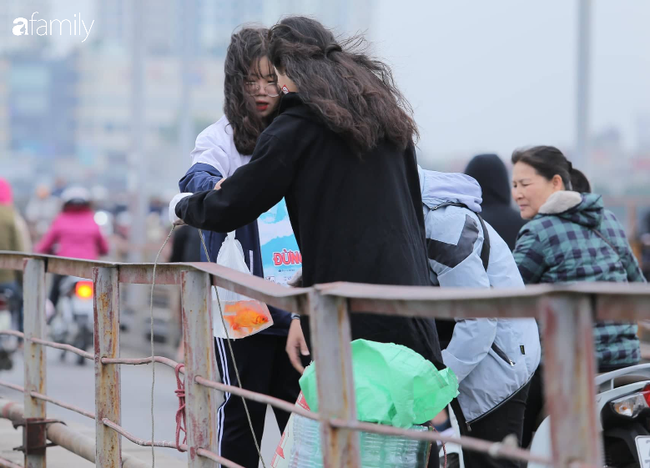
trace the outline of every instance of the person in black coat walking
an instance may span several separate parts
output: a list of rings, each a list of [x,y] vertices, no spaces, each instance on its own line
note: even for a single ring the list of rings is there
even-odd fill
[[[394,85],[390,69],[382,63],[371,59],[362,52],[341,46],[330,31],[313,19],[289,16],[271,29],[271,58],[284,94],[277,117],[261,135],[250,162],[239,169],[216,189],[187,196],[170,207],[170,215],[198,228],[227,232],[249,223],[285,197],[293,229],[302,254],[304,286],[339,281],[380,284],[429,286],[422,202],[413,139],[417,133],[410,108]],[[354,313],[351,319],[352,337],[405,345],[431,361],[440,369],[444,368],[434,320]],[[310,344],[307,317],[292,321],[286,348],[295,366],[300,368],[300,356]]]
[[[474,157],[466,167],[465,174],[469,175],[478,181],[482,189],[483,199],[481,216],[489,223],[506,242],[511,250],[514,250],[518,233],[526,221],[522,219],[518,211],[511,206],[511,188],[510,179],[504,163],[496,154],[482,154]]]

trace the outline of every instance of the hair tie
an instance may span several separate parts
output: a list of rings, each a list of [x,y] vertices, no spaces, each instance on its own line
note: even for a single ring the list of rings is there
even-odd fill
[[[567,160],[569,173],[573,171],[573,167],[572,162]]]
[[[340,45],[336,44],[330,44],[325,48],[324,53],[325,57],[329,58],[329,55],[333,52],[342,52],[342,49]]]

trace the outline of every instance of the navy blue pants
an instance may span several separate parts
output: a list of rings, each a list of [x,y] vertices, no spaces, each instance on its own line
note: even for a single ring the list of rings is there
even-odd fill
[[[292,366],[286,353],[286,336],[278,336],[262,334],[257,334],[246,338],[231,341],[243,388],[249,390],[269,395],[293,403],[297,400],[300,390],[298,383],[300,375]],[[247,468],[258,468],[259,458],[241,397],[226,393],[224,402],[218,410],[218,442],[220,455]],[[227,340],[215,338],[215,348],[220,375],[223,383],[234,386],[238,386]],[[261,445],[266,413],[266,405],[248,400],[247,404],[257,441]],[[283,432],[290,415],[284,411],[273,408],[280,432]],[[268,466],[271,460],[265,460]]]

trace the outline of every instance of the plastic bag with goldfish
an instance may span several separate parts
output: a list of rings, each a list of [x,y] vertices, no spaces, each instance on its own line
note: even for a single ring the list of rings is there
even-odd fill
[[[213,331],[215,336],[219,338],[241,339],[259,332],[273,325],[273,320],[266,304],[226,289],[212,287],[212,295]],[[243,273],[252,274],[245,263],[242,246],[235,237],[235,232],[229,232],[219,251],[216,263]],[[223,322],[219,313],[223,312]],[[224,329],[224,322],[227,329]]]

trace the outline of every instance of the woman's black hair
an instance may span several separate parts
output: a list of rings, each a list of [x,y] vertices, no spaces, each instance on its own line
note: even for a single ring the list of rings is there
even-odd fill
[[[570,175],[571,175],[571,180],[572,190],[581,193],[591,193],[591,186],[589,181],[582,171],[572,168]]]
[[[572,190],[572,173],[575,172],[571,163],[557,147],[548,146],[538,146],[527,149],[513,151],[511,160],[513,164],[520,162],[527,164],[535,169],[538,174],[550,181],[556,175],[560,176],[566,190]]]
[[[268,70],[258,70],[258,59],[268,56],[268,29],[247,27],[232,35],[226,54],[224,69],[225,74],[224,85],[224,112],[232,128],[235,145],[239,153],[246,155],[252,154],[259,136],[272,119],[272,115],[266,119],[261,118],[257,113],[252,99],[247,94],[245,84],[247,76],[256,74],[260,76],[276,75],[272,67]]]
[[[270,30],[270,55],[273,65],[296,84],[303,102],[313,110],[331,130],[343,136],[349,143],[356,153],[360,155],[374,148],[382,140],[388,140],[402,149],[406,148],[417,135],[417,128],[412,116],[412,109],[395,85],[390,68],[382,62],[367,56],[364,38],[359,36],[338,42],[331,31],[315,20],[304,17],[295,16],[283,19]]]

